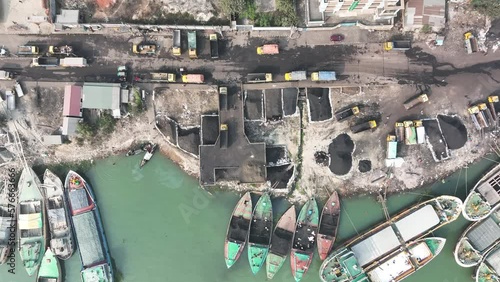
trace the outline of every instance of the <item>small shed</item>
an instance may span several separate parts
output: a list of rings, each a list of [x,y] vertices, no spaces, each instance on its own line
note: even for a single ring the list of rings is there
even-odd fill
[[[63,116],[80,117],[82,116],[81,109],[81,108],[82,86],[68,85],[65,88],[64,101],[63,112]]]
[[[6,91],[7,109],[10,110],[14,110],[16,105],[15,104],[15,97],[12,91],[8,90],[9,91]]]
[[[59,145],[63,143],[62,136],[63,135],[45,135],[47,136],[43,136],[43,141],[45,145]]]
[[[68,136],[72,136],[76,135],[77,127],[79,123],[81,120],[81,118],[75,117],[67,117],[67,116],[63,118],[63,122],[62,135]]]
[[[56,23],[59,24],[78,24],[79,20],[79,10],[69,10],[63,9],[62,8],[61,13],[62,14],[56,15]]]

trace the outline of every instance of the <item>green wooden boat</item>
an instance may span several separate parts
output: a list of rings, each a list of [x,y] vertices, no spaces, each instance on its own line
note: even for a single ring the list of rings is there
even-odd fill
[[[269,249],[273,227],[273,220],[272,203],[268,193],[264,193],[260,198],[255,207],[250,225],[250,230],[248,236],[248,258],[252,273],[255,274],[260,270],[266,259]]]
[[[19,187],[19,206],[17,210],[18,228],[17,232],[18,244],[18,248],[21,260],[29,276],[32,276],[38,268],[43,256],[44,251],[46,247],[46,237],[44,200],[40,190],[41,184],[39,179],[35,173],[31,168],[27,167],[22,172],[18,185]]]
[[[280,269],[284,263],[290,251],[296,225],[296,215],[295,206],[291,206],[283,215],[278,222],[275,229],[271,240],[271,244],[268,256],[266,260],[266,270],[268,279],[272,279],[274,276]]]
[[[53,252],[48,248],[43,257],[37,277],[37,282],[61,282],[61,274],[59,262]]]
[[[237,261],[243,250],[246,243],[247,238],[249,230],[250,223],[252,216],[252,202],[251,197],[248,191],[239,201],[234,210],[229,223],[226,236],[224,250],[225,260],[227,268],[229,268]]]

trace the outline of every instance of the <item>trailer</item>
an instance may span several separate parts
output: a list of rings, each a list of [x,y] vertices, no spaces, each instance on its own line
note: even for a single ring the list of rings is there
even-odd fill
[[[9,110],[14,110],[16,105],[15,104],[15,97],[12,91],[10,90],[8,90],[4,93],[6,94],[7,108]]]
[[[265,45],[257,47],[257,54],[260,55],[274,55],[279,54],[279,48],[278,44],[265,44]]]
[[[181,31],[179,30],[174,30],[173,39],[173,43],[172,54],[175,56],[180,56],[182,51],[181,50]]]
[[[472,32],[466,32],[464,35],[464,40],[467,53],[470,54],[474,53],[478,51],[478,46],[476,37],[474,36]]]
[[[333,71],[317,71],[319,72],[315,72],[311,73],[311,80],[314,81],[335,81],[336,79],[336,73]]]
[[[26,45],[28,46],[20,46],[19,45],[17,54],[20,55],[38,55],[39,53],[39,47],[30,45]]]
[[[353,116],[358,115],[360,112],[359,107],[355,106],[350,108],[349,108],[336,112],[334,115],[337,121],[341,121]]]
[[[293,71],[291,72],[285,73],[285,80],[288,81],[298,81],[305,80],[307,79],[307,75],[306,71]]]
[[[404,124],[405,132],[405,144],[408,145],[413,145],[417,144],[417,139],[415,127],[413,121],[404,121],[403,124]]]
[[[192,31],[188,32],[188,47],[189,57],[192,59],[196,59],[197,57],[197,48],[196,35],[196,31]]]
[[[371,129],[375,129],[377,126],[377,124],[375,120],[371,120],[366,122],[365,122],[355,125],[350,128],[353,133],[357,133]]]
[[[211,34],[209,35],[210,43],[210,47],[211,57],[212,59],[216,59],[219,57],[218,44],[218,38],[217,34]]]
[[[32,66],[51,67],[59,66],[59,59],[55,57],[40,57],[36,58],[33,58],[32,62]]]
[[[395,125],[395,131],[397,142],[403,142],[404,140],[404,136],[405,132],[404,125],[402,122],[396,122]]]
[[[468,110],[469,113],[472,121],[474,125],[477,130],[481,130],[482,128],[481,123],[480,125],[479,121],[477,117],[477,114],[481,112],[477,106],[471,106],[473,107],[469,107]]]
[[[182,82],[185,83],[200,83],[198,84],[204,83],[204,76],[201,74],[185,74],[183,75],[182,76]]]
[[[497,121],[497,117],[498,118],[496,109],[499,102],[499,97],[497,96],[489,96],[488,99],[489,107],[495,121]]]
[[[412,99],[411,99],[405,103],[404,104],[405,109],[408,110],[421,103],[427,102],[428,101],[428,97],[427,94],[422,94],[418,96]]]
[[[19,82],[16,81],[15,86],[14,88],[16,93],[19,98],[23,96],[24,96],[24,92]]]
[[[145,55],[152,55],[156,54],[157,46],[154,44],[134,44],[132,48],[132,50],[134,54]]]
[[[411,49],[411,40],[398,40],[400,41],[385,42],[384,45],[384,49],[387,51],[393,50],[398,51],[405,51]]]
[[[251,73],[247,75],[247,83],[251,83],[268,82],[272,82],[272,74],[270,73]]]
[[[60,66],[63,67],[84,67],[88,66],[87,61],[85,58],[81,57],[68,57],[64,58],[61,58],[60,61]]]
[[[392,135],[388,135],[386,141],[387,139],[387,147],[386,158],[389,159],[395,159],[397,156],[397,141],[396,136]]]
[[[480,103],[478,106],[479,109],[483,114],[487,122],[490,126],[492,126],[496,123],[495,119],[494,119],[492,114],[486,104],[487,103]]]
[[[13,73],[8,71],[2,70],[0,70],[0,80],[9,80],[13,79],[14,75]]]
[[[414,125],[416,129],[417,140],[417,144],[423,144],[425,143],[426,135],[422,120],[415,120],[414,123]]]
[[[154,72],[151,73],[152,78],[151,81],[162,82],[168,82],[173,83],[171,82],[176,82],[176,75],[173,73]]]
[[[49,46],[49,50],[48,53],[52,55],[64,55],[68,56],[72,54],[73,52],[73,47],[68,45],[63,45],[65,46]]]

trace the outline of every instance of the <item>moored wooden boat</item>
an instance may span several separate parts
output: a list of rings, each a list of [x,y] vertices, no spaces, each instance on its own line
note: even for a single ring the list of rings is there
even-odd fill
[[[317,238],[318,253],[321,260],[325,260],[332,248],[335,241],[339,224],[340,214],[341,210],[339,196],[338,198],[338,194],[335,190],[325,204],[322,210]]]
[[[41,262],[40,267],[37,276],[37,282],[61,282],[62,280],[61,275],[61,271],[59,262],[57,258],[51,250],[52,249],[48,248],[45,253]]]
[[[70,258],[74,252],[75,246],[66,199],[64,192],[62,181],[53,173],[47,169],[44,174],[44,183],[42,186],[44,193],[46,210],[48,219],[48,225],[51,237],[50,242],[50,247],[54,255],[63,260],[66,260]]]
[[[271,238],[273,227],[273,220],[272,203],[268,193],[264,193],[260,198],[255,206],[250,224],[250,229],[248,233],[248,258],[252,273],[255,274],[260,270],[265,261],[268,254]]]
[[[486,175],[481,178],[470,192],[464,202],[463,217],[470,221],[479,221],[489,216],[497,206],[500,206],[500,164],[492,168]]]
[[[110,255],[105,233],[95,198],[91,187],[80,175],[73,171],[69,171],[65,181],[65,189],[69,203],[69,208],[74,229],[80,257],[82,263],[81,278],[83,282],[112,282],[114,278]]]
[[[475,281],[478,282],[500,282],[500,243],[498,243],[489,251],[484,255],[484,259],[479,265],[476,270],[476,274]]]
[[[313,258],[316,241],[316,235],[318,230],[319,216],[318,207],[315,199],[311,197],[302,208],[297,219],[296,229],[295,230],[291,253],[291,264],[292,274],[297,282],[300,281],[307,272]]]
[[[239,258],[245,246],[252,216],[252,202],[250,192],[246,192],[238,202],[231,216],[228,226],[225,240],[224,249],[225,260],[227,268],[230,268]]]
[[[141,159],[140,168],[141,168],[151,159],[154,154],[157,147],[157,144],[149,143],[151,144],[147,144],[145,147],[146,152],[142,160]]]
[[[25,167],[22,172],[19,181],[19,205],[17,211],[18,227],[17,231],[18,245],[18,250],[23,264],[29,276],[32,276],[38,268],[42,259],[46,246],[46,234],[44,200],[40,188],[41,184],[39,179],[35,173],[30,167]]]
[[[296,215],[295,206],[291,206],[282,216],[278,222],[273,233],[271,240],[271,244],[268,256],[266,260],[266,274],[268,279],[272,279],[276,273],[280,270],[286,259],[290,250],[292,243],[296,225]]]
[[[16,227],[15,216],[16,207],[15,203],[10,203],[9,201],[9,193],[12,195],[16,195],[14,186],[11,193],[9,190],[10,186],[5,183],[0,183],[0,247],[0,265],[5,263],[8,259],[10,254],[14,252],[14,247],[9,245],[9,241],[13,240],[11,239],[11,233],[15,233],[15,225]],[[10,197],[12,200],[16,197]]]

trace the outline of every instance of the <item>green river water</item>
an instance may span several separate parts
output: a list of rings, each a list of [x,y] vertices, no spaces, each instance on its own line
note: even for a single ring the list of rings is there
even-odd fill
[[[226,269],[223,254],[223,243],[229,217],[240,195],[226,192],[218,192],[211,196],[199,188],[197,180],[188,176],[169,160],[157,154],[141,171],[138,167],[140,156],[128,157],[115,157],[97,162],[83,175],[93,186],[101,212],[111,253],[122,281],[153,282],[157,281],[224,282],[231,281],[246,282],[266,280],[264,268],[255,276],[251,274],[245,250],[237,263],[230,270]],[[473,281],[471,277],[473,269],[460,268],[454,261],[452,251],[460,234],[469,223],[461,217],[457,221],[438,230],[434,235],[448,238],[446,246],[440,255],[424,268],[404,281],[411,282],[428,281],[435,282],[460,282]],[[464,199],[466,191],[466,181],[468,190],[493,163],[489,161],[483,161],[451,177],[428,188],[389,197],[387,205],[391,215],[423,199],[429,199],[426,195],[455,194]],[[366,230],[385,219],[381,205],[371,196],[342,199],[343,211],[339,233],[341,241]],[[34,277],[29,278],[16,256],[15,275],[8,273],[9,265],[0,265],[0,282],[22,282],[35,281]],[[62,263],[66,282],[79,282],[80,259],[77,252],[70,260]],[[316,253],[315,259],[303,282],[320,281],[318,274],[320,263]],[[293,281],[288,260],[273,280],[277,281]],[[282,199],[273,199],[275,222],[290,204]]]

